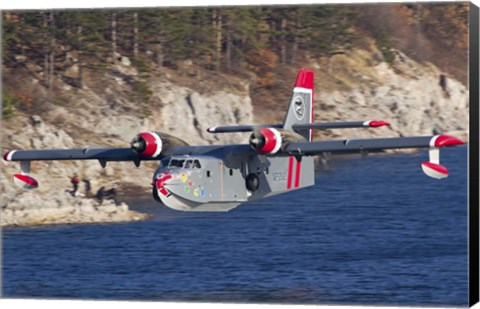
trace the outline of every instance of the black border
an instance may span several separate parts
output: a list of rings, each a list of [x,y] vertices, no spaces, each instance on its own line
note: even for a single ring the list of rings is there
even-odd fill
[[[479,8],[470,1],[469,10],[469,98],[470,117],[469,132],[469,233],[469,307],[479,302],[479,205],[479,143],[479,47]]]

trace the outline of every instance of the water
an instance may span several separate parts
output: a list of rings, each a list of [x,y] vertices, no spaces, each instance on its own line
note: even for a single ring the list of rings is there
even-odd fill
[[[427,160],[427,152],[409,155],[358,157],[333,162],[331,171],[316,173],[317,186],[241,206],[228,213],[182,213],[160,207],[149,200],[135,200],[135,207],[155,213],[152,221],[117,224],[67,225],[27,228],[7,228],[3,230],[3,297],[38,298],[139,300],[326,304],[415,305],[467,306],[467,148],[442,150],[442,163],[450,169],[450,177],[444,180],[429,179],[420,170],[420,163]]]

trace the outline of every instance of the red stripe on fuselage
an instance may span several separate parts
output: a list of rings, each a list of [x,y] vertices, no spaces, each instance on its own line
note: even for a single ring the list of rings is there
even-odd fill
[[[300,177],[301,165],[301,161],[297,161],[296,168],[295,184],[295,188],[298,188],[299,187]]]
[[[312,87],[311,104],[310,121],[310,123],[313,123],[314,113],[314,90]],[[313,141],[313,131],[314,130],[310,129],[309,141]]]
[[[289,165],[288,169],[287,184],[287,189],[290,189],[292,186],[292,182],[293,164],[293,157],[289,157]]]

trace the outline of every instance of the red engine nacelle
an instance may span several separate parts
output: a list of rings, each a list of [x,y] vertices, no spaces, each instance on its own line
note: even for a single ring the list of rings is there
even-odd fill
[[[160,155],[162,151],[163,144],[162,140],[159,135],[155,132],[143,132],[136,135],[130,143],[131,149],[143,157],[156,157]]]
[[[249,141],[250,146],[259,153],[266,154],[273,154],[277,153],[280,149],[282,145],[282,136],[278,129],[271,128],[262,128],[255,131],[251,134]]]

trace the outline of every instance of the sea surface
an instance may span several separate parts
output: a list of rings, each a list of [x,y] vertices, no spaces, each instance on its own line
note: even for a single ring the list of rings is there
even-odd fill
[[[441,150],[441,161],[450,171],[450,177],[438,181],[422,174],[420,163],[428,160],[428,153],[372,156],[363,158],[358,155],[332,161],[329,170],[320,170],[316,175],[316,186],[243,205],[227,213],[186,213],[174,211],[152,201],[149,194],[145,198],[131,197],[132,208],[154,213],[155,217],[151,221],[117,224],[63,225],[40,227],[3,229],[3,298],[140,300],[296,304],[467,306],[468,297],[467,220],[467,147]]]

